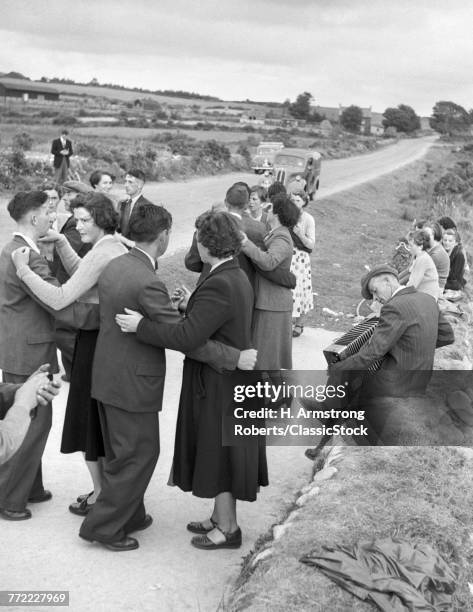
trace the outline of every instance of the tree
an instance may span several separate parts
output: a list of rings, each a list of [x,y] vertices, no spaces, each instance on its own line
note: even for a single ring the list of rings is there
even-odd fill
[[[383,114],[383,124],[384,128],[394,127],[398,132],[411,133],[420,128],[420,119],[412,107],[401,103],[397,108],[390,107],[385,110]]]
[[[355,105],[352,105],[346,108],[345,108],[341,115],[340,120],[341,125],[346,129],[353,132],[358,133],[360,129],[363,118],[363,114],[361,108]]]
[[[312,94],[308,92],[303,93],[298,95],[295,102],[290,104],[288,109],[290,114],[296,119],[300,119],[307,120],[311,113],[311,102],[313,98]]]
[[[434,105],[432,115],[429,120],[430,127],[441,134],[445,134],[449,136],[455,133],[462,133],[469,129],[471,123],[471,119],[467,111],[461,106],[451,101],[439,101]]]

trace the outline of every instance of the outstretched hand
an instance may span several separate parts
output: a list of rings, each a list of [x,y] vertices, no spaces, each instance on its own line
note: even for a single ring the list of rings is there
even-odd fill
[[[117,324],[120,328],[122,332],[127,333],[136,333],[136,331],[140,322],[143,317],[139,312],[126,308],[125,309],[125,314],[120,314],[116,315],[115,320]]]
[[[38,242],[43,243],[53,243],[59,241],[63,236],[63,235],[56,231],[50,228],[46,234],[40,238],[39,237]]]

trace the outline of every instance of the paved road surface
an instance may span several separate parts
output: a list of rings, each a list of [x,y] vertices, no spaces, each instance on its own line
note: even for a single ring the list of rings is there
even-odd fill
[[[253,174],[232,173],[228,175],[197,179],[181,183],[150,183],[145,188],[146,196],[154,202],[162,202],[172,214],[174,219],[173,230],[168,255],[184,247],[190,245],[194,222],[197,215],[206,210],[214,203],[222,201],[229,186],[237,180],[243,180],[252,185],[257,183],[258,177]],[[436,139],[436,137],[400,140],[397,144],[387,146],[376,152],[346,159],[323,161],[321,175],[321,186],[316,198],[322,198],[353,187],[395,170],[418,159],[423,156]]]

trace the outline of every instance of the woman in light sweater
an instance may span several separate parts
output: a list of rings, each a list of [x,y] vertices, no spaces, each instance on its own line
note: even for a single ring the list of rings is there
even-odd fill
[[[101,193],[78,196],[74,202],[74,214],[81,240],[92,245],[91,250],[81,259],[63,235],[51,230],[42,240],[54,243],[70,279],[59,287],[47,283],[28,267],[29,249],[18,250],[12,254],[18,276],[41,302],[54,311],[59,311],[72,304],[90,311],[94,315],[88,319],[86,330],[83,322],[78,332],[72,366],[70,390],[67,403],[61,448],[62,453],[83,452],[93,481],[94,490],[91,494],[79,496],[78,501],[70,505],[70,512],[85,516],[101,491],[101,457],[105,456],[96,401],[90,397],[92,364],[98,332],[98,291],[97,284],[100,274],[111,260],[127,252],[126,247],[114,236],[117,225],[118,216],[110,199]]]
[[[439,278],[437,269],[431,257],[427,252],[430,244],[430,235],[424,230],[417,230],[409,234],[409,248],[414,258],[409,268],[409,279],[405,286],[413,286],[419,291],[429,294],[437,300],[440,295]]]

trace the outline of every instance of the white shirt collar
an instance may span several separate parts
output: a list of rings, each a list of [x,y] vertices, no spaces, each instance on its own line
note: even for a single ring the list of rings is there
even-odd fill
[[[228,211],[228,213],[236,217],[241,220],[242,218],[242,216],[240,214],[233,211]]]
[[[41,254],[39,249],[36,243],[29,237],[20,232],[15,232],[14,231],[13,236],[17,236],[23,238],[23,240],[27,243],[30,248],[40,255]]]
[[[233,257],[231,256],[217,262],[217,263],[212,266],[209,272],[209,273],[213,271],[218,267],[224,263],[233,259]]]
[[[152,264],[153,268],[155,269],[157,268],[156,261],[145,251],[139,247],[135,245],[135,247],[134,248],[145,254],[148,258]]]

